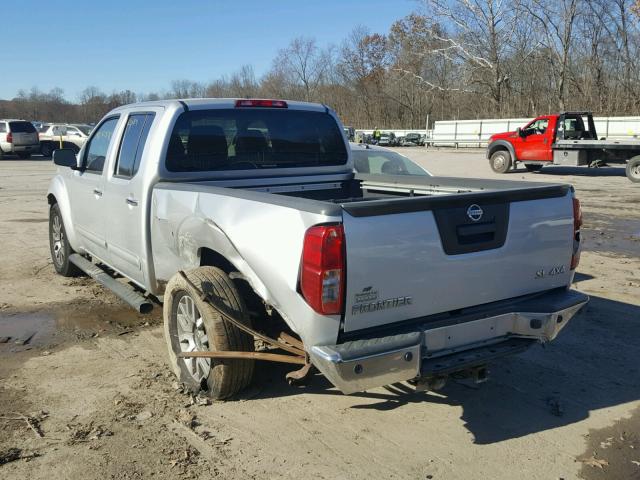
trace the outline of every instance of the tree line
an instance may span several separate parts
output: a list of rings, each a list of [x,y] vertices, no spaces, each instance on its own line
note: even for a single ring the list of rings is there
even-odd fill
[[[394,22],[388,32],[371,32],[365,27],[357,27],[338,45],[321,46],[312,38],[298,37],[277,52],[269,71],[258,77],[250,65],[244,65],[237,71],[207,83],[183,79],[173,81],[166,91],[140,94],[128,90],[107,94],[95,87],[87,87],[74,102],[66,98],[62,89],[21,91],[11,100],[0,101],[0,117],[18,117],[36,120],[74,122],[95,122],[113,107],[137,101],[192,97],[263,97],[322,102],[334,108],[346,124],[361,128],[425,128],[426,121],[502,117],[527,117],[563,110],[591,110],[600,115],[640,115],[640,36],[638,3],[629,0],[422,0],[415,12]]]

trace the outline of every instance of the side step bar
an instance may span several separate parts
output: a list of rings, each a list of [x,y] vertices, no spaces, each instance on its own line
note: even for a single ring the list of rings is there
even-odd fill
[[[145,314],[151,312],[153,305],[151,302],[128,285],[119,282],[98,266],[78,254],[72,254],[68,259],[81,270],[98,282],[113,292],[117,296],[135,309],[140,313]]]

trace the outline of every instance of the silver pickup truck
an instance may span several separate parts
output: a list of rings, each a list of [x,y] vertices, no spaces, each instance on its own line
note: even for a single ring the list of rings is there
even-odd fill
[[[49,188],[51,254],[56,271],[63,275],[75,275],[82,270],[106,284],[128,302],[141,308],[149,296],[163,302],[165,333],[171,365],[179,379],[195,389],[204,388],[215,398],[228,398],[251,383],[255,360],[276,360],[300,365],[300,379],[314,366],[344,394],[408,380],[418,388],[437,388],[450,374],[465,372],[482,381],[488,361],[523,350],[537,342],[550,342],[589,298],[569,288],[579,259],[581,213],[571,185],[356,173],[347,138],[335,113],[324,105],[276,100],[197,99],[141,103],[117,108],[103,118],[77,156],[70,150],[55,150],[52,160],[60,167]]]

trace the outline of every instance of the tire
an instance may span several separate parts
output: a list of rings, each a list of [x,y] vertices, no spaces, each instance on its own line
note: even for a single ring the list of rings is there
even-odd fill
[[[46,142],[41,145],[41,149],[40,150],[42,155],[46,157],[51,157],[51,156],[53,152],[53,147],[50,143]]]
[[[67,237],[62,217],[57,203],[50,206],[49,223],[49,234],[50,252],[54,267],[57,273],[66,277],[73,277],[81,274],[81,270],[69,261],[69,257],[74,251],[70,246]]]
[[[630,159],[627,164],[626,169],[626,175],[629,180],[635,183],[640,183],[640,156],[637,156]]]
[[[530,172],[536,172],[540,171],[543,167],[543,165],[537,164],[525,164],[525,168]]]
[[[25,160],[29,159],[31,158],[31,154],[29,153],[20,152],[16,154],[20,159]]]
[[[510,153],[506,150],[498,150],[491,155],[490,160],[490,164],[491,168],[495,173],[499,173],[503,174],[508,172],[512,165],[512,159]]]
[[[229,314],[250,326],[249,312],[233,281],[221,270],[215,267],[205,266],[185,272],[190,281],[198,288],[221,302],[216,307],[202,300],[180,275],[176,274],[169,282],[165,291],[163,311],[165,340],[167,344],[170,364],[178,379],[194,393],[205,389],[209,396],[215,399],[227,399],[251,384],[254,368],[254,360],[233,359],[196,359],[180,358],[176,355],[183,351],[254,351],[254,339],[223,318]],[[180,322],[179,315],[184,319]]]

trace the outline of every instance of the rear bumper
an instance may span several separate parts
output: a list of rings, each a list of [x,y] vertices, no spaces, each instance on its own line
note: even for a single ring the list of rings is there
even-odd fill
[[[511,304],[513,310],[508,312],[501,311],[458,324],[454,317],[448,324],[429,328],[422,328],[394,335],[350,341],[336,345],[312,347],[309,353],[313,364],[341,391],[348,394],[398,382],[419,378],[443,375],[483,365],[492,360],[522,351],[535,343],[552,341],[573,316],[588,302],[588,296],[575,291],[566,290],[552,292]]]
[[[17,145],[11,144],[12,146],[10,149],[8,153],[10,152],[14,153],[23,152],[35,153],[39,151],[40,149],[40,144],[38,143],[39,144],[27,145]]]

